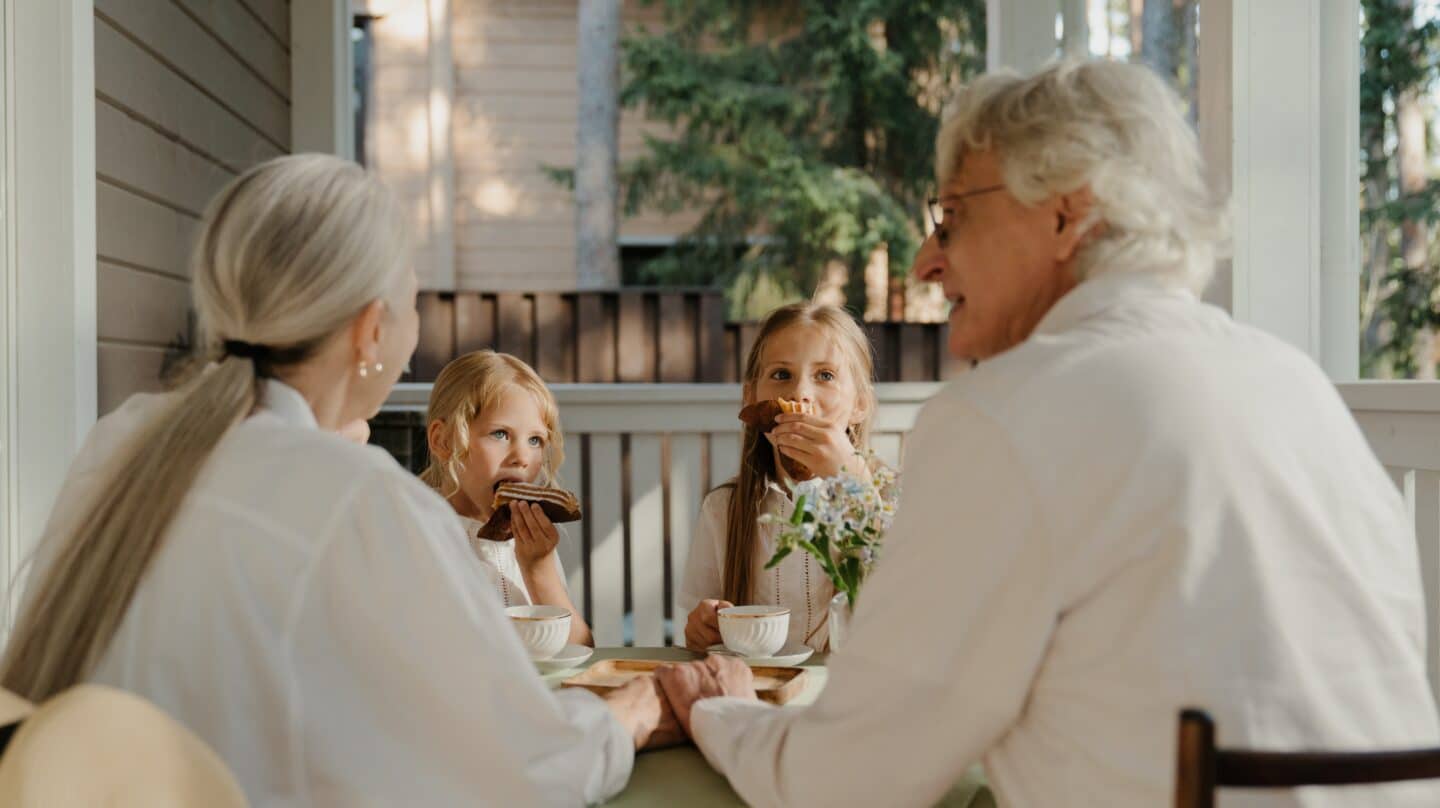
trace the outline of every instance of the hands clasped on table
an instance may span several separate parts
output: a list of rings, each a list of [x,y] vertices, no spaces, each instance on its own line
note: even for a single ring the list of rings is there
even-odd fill
[[[693,705],[703,699],[722,696],[756,699],[752,672],[748,665],[734,657],[712,655],[702,660],[661,666],[653,677],[638,678],[609,694],[606,701],[623,726],[631,731],[637,749],[656,749],[683,743],[691,736],[691,717]]]

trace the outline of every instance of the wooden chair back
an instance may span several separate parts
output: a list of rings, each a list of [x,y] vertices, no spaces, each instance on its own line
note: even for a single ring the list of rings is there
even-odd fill
[[[1363,752],[1222,750],[1215,745],[1215,724],[1207,713],[1197,709],[1186,709],[1180,714],[1176,780],[1176,808],[1214,808],[1216,789],[1224,787],[1262,788],[1293,788],[1307,786],[1367,785],[1440,778],[1440,748]]]

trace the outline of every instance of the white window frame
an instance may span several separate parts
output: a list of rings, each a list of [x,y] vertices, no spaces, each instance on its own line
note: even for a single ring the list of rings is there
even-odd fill
[[[0,248],[4,276],[0,366],[4,394],[0,401],[3,441],[0,445],[0,490],[5,508],[0,573],[7,587],[3,623],[8,628],[20,587],[10,585],[43,529],[68,466],[96,416],[97,382],[93,5],[89,0],[3,0],[3,118],[3,224]]]
[[[324,153],[354,159],[354,132],[351,96],[353,84],[353,65],[350,36],[352,17],[350,0],[305,0],[290,3],[291,61],[291,113],[292,151]]]

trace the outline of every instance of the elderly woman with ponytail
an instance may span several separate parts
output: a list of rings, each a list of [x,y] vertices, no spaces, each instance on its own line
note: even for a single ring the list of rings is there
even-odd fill
[[[636,748],[665,737],[666,707],[653,684],[623,689],[607,702],[582,691],[551,694],[534,672],[447,503],[378,448],[361,446],[333,432],[377,412],[417,343],[416,287],[399,207],[385,188],[353,163],[312,155],[280,158],[251,169],[223,190],[208,210],[193,259],[194,302],[214,363],[177,393],[137,396],[98,423],[73,467],[36,559],[25,603],[4,658],[3,686],[37,702],[81,681],[117,686],[149,698],[203,737],[229,763],[254,804],[319,805],[577,804],[602,800],[624,787]]]

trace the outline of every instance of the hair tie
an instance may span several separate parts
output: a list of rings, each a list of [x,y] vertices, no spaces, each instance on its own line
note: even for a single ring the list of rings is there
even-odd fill
[[[225,340],[223,344],[223,355],[249,359],[259,362],[268,362],[273,358],[274,352],[269,347],[238,340]]]

